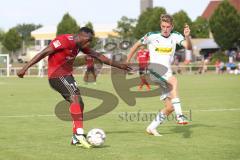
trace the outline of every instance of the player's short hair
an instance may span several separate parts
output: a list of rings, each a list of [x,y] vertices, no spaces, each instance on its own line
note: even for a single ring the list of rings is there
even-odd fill
[[[145,45],[142,45],[138,48],[143,49],[147,48],[146,47]]]
[[[94,36],[95,35],[94,31],[90,28],[86,27],[81,27],[79,31],[79,32],[83,32],[92,34]]]
[[[171,15],[167,14],[162,14],[160,17],[160,22],[166,22],[172,24],[173,24],[173,17]]]

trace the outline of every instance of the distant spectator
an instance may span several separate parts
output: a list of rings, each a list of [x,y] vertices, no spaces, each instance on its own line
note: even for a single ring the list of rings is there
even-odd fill
[[[240,50],[236,55],[236,61],[240,61]]]
[[[208,66],[207,66],[209,63],[209,58],[208,58],[204,60],[203,65],[203,73],[207,72],[208,68]]]
[[[185,50],[185,59],[184,64],[190,64],[190,63],[192,59],[192,50]]]
[[[44,59],[43,59],[39,61],[38,64],[38,75],[39,77],[43,77],[44,76],[44,72],[45,64]]]
[[[180,66],[181,56],[180,55],[176,55],[174,56],[174,60],[173,64],[176,65],[176,69],[175,73],[180,74],[181,74],[182,71],[181,70]],[[189,62],[190,62],[190,61],[189,60]],[[185,63],[185,62],[184,61],[184,63]]]
[[[236,65],[233,63],[227,63],[226,65],[227,71],[228,73],[233,74],[236,68]]]
[[[234,59],[235,56],[236,58],[236,51],[234,50],[230,50],[229,52],[228,50],[229,62],[229,63],[233,63]]]
[[[240,63],[237,64],[239,65],[237,65],[235,70],[234,73],[236,75],[240,74]]]
[[[230,73],[231,70],[230,63],[227,63],[226,65],[226,69],[227,73]]]
[[[84,80],[86,84],[89,82],[89,75],[92,74],[93,76],[93,81],[95,85],[96,83],[96,78],[97,76],[95,72],[94,59],[93,57],[87,55],[85,56],[86,70],[84,76]]]
[[[225,65],[223,61],[221,61],[219,66],[220,68],[220,73],[223,74],[225,69]]]
[[[199,74],[203,74],[203,73],[207,72],[207,68],[208,70],[207,66],[209,63],[211,56],[210,55],[212,54],[208,54],[204,55],[201,66],[200,67],[198,71]]]
[[[217,74],[220,74],[220,63],[221,63],[219,59],[217,59],[217,61],[215,63],[215,69]]]

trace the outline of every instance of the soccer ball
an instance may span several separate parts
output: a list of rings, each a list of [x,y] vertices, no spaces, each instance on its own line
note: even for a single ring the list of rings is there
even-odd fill
[[[105,143],[106,136],[105,132],[101,129],[97,128],[93,128],[95,129],[92,129],[88,132],[87,137],[87,141],[93,146],[98,147],[102,145],[103,145],[104,141]]]

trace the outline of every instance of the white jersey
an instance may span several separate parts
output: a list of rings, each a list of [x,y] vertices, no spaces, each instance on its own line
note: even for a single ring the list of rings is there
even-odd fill
[[[176,32],[172,32],[169,37],[164,37],[162,36],[160,31],[156,32],[150,32],[140,39],[140,42],[145,45],[148,45],[148,47],[150,54],[150,63],[156,64],[160,64],[166,67],[170,70],[171,70],[171,63],[174,57],[174,55],[176,47],[177,44],[181,46],[183,45],[181,44],[184,39],[184,38],[181,33]]]

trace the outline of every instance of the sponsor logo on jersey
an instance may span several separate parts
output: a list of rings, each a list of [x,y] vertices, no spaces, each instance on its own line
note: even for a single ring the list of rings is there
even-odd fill
[[[73,36],[68,36],[68,38],[67,36],[68,40],[73,40]]]
[[[59,40],[55,40],[53,43],[54,47],[56,48],[60,46],[61,46],[61,44]]]
[[[66,60],[72,60],[76,57],[69,56],[68,57],[67,55]]]
[[[161,47],[157,47],[156,46],[155,51],[161,54],[171,54],[172,52],[172,48],[170,48],[164,47],[166,48]]]

